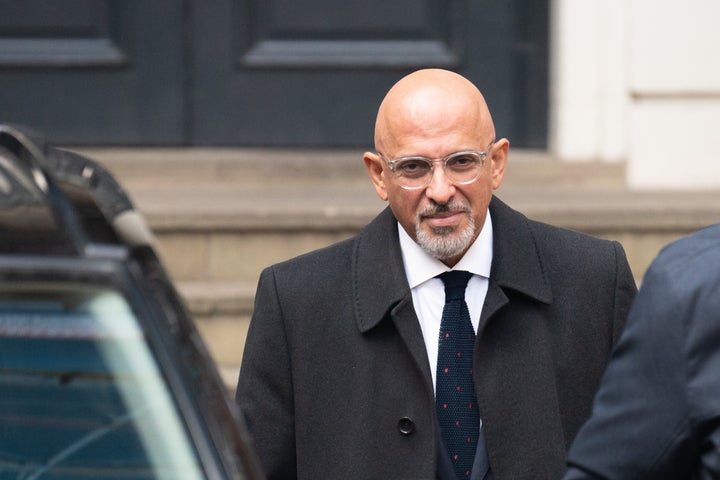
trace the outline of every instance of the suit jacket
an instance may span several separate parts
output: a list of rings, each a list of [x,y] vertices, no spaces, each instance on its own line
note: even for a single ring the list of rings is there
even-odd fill
[[[351,239],[268,268],[261,273],[235,397],[243,411],[261,461],[270,479],[435,479],[439,452],[431,371],[403,265],[395,219],[388,208]],[[636,288],[621,245],[532,221],[493,197],[490,208],[494,232],[494,256],[474,354],[474,377],[489,459],[495,480],[556,479],[564,472],[566,450],[583,421],[589,416],[593,397],[613,345],[620,332]]]
[[[649,269],[631,312],[628,323],[602,381],[591,418],[581,431],[569,454],[570,467],[566,479],[606,478],[611,479],[663,479],[720,478],[720,224],[673,243],[661,252]]]

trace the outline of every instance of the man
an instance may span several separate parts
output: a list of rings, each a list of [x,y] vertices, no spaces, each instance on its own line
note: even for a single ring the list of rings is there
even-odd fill
[[[590,412],[592,399],[611,349],[621,329],[636,288],[621,245],[530,221],[492,196],[503,180],[510,142],[496,138],[492,119],[482,94],[465,78],[444,70],[420,70],[400,80],[386,95],[376,116],[375,151],[363,154],[376,193],[390,206],[351,239],[268,268],[261,275],[237,390],[237,400],[245,415],[262,463],[270,479],[424,479],[441,478],[548,479],[562,476],[567,446]],[[460,302],[471,329],[470,353],[455,355],[472,363],[462,374],[471,376],[469,389],[458,385],[458,395],[471,395],[465,410],[480,416],[455,422],[470,431],[471,456],[453,450],[466,447],[440,419],[448,404],[435,398],[435,388],[448,370],[441,349],[445,303]],[[444,281],[436,276],[450,270],[472,272],[463,297],[445,298]]]
[[[720,479],[720,223],[673,243],[663,250],[650,267],[629,316],[627,326],[614,353],[598,393],[591,418],[581,430],[570,451],[567,479]]]

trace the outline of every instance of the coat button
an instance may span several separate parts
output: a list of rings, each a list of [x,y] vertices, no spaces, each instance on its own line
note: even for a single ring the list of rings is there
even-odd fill
[[[415,427],[415,423],[411,419],[407,417],[402,417],[398,423],[398,428],[401,434],[406,435],[411,435],[414,431]]]

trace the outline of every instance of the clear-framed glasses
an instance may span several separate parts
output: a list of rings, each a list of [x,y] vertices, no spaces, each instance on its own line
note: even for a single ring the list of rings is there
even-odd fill
[[[402,188],[409,190],[419,189],[428,185],[432,179],[435,163],[439,162],[443,165],[444,173],[453,184],[465,185],[474,182],[480,177],[484,161],[493,145],[494,139],[484,151],[461,151],[452,153],[443,158],[433,159],[421,156],[410,156],[389,160],[381,153],[377,153],[386,163]]]

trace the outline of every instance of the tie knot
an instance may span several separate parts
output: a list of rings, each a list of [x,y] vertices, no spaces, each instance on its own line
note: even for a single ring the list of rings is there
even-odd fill
[[[468,281],[472,277],[472,273],[467,271],[451,271],[445,272],[437,276],[443,281],[445,288],[446,303],[451,300],[464,299],[465,291]]]

